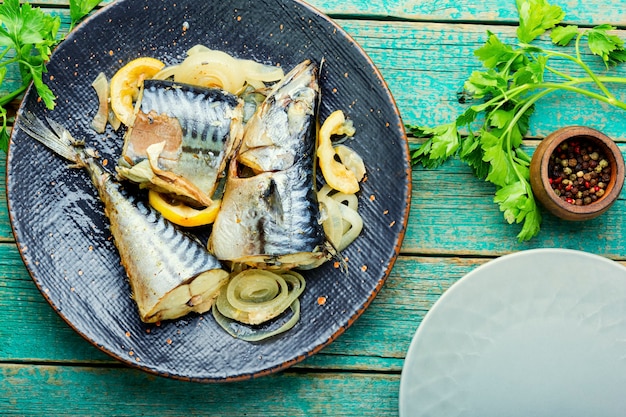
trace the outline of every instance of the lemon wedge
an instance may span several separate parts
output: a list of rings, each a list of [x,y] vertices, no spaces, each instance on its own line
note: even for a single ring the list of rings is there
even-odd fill
[[[354,129],[352,125],[346,121],[343,111],[337,110],[330,114],[319,129],[317,154],[319,167],[327,184],[334,189],[347,194],[353,194],[359,191],[360,188],[358,176],[341,162],[335,159],[337,153],[331,141],[331,136],[339,134],[350,136],[354,135]]]
[[[220,209],[221,201],[216,199],[211,206],[201,210],[195,209],[180,202],[171,199],[156,191],[149,190],[149,203],[154,209],[158,211],[168,220],[178,225],[185,227],[194,227],[206,225],[213,223]]]
[[[132,126],[134,118],[134,103],[138,97],[140,88],[144,80],[153,76],[166,65],[158,59],[147,57],[143,57],[132,60],[116,72],[110,82],[110,87],[111,109],[119,120],[127,126]]]

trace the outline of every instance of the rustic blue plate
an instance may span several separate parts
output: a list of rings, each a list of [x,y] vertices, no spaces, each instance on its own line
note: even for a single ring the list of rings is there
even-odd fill
[[[384,283],[397,256],[407,223],[411,183],[407,141],[399,113],[382,77],[361,48],[329,18],[301,2],[286,0],[262,1],[123,0],[106,7],[75,29],[53,54],[45,80],[58,97],[56,110],[46,111],[33,90],[29,91],[19,112],[8,155],[8,203],[13,230],[23,260],[44,297],[68,324],[92,344],[125,363],[159,375],[199,381],[215,381],[244,379],[281,370],[308,357],[335,339],[362,314]],[[359,197],[365,228],[361,237],[343,253],[349,261],[347,273],[328,264],[306,273],[307,288],[301,299],[302,317],[294,329],[263,343],[248,343],[231,337],[219,328],[209,313],[157,325],[144,325],[138,318],[123,268],[111,238],[107,221],[95,191],[84,172],[68,168],[66,163],[26,136],[20,128],[19,115],[26,110],[52,118],[95,147],[114,165],[120,153],[123,133],[110,130],[99,136],[88,127],[98,105],[91,83],[100,71],[110,77],[125,63],[138,56],[155,56],[170,64],[182,61],[186,50],[198,43],[241,57],[290,68],[305,59],[326,60],[321,72],[322,98],[320,113],[322,120],[335,109],[343,109],[354,122],[358,134],[349,142],[364,158],[369,174]],[[318,297],[326,297],[325,304],[317,304]]]

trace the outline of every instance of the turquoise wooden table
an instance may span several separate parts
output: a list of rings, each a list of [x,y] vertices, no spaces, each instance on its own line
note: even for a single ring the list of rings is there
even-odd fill
[[[538,237],[520,244],[517,240],[518,226],[506,224],[493,200],[494,186],[475,178],[469,167],[453,159],[437,169],[414,168],[411,212],[401,254],[382,290],[364,314],[346,332],[319,353],[280,373],[243,382],[219,384],[201,384],[166,379],[123,366],[82,339],[55,313],[35,287],[17,251],[9,221],[4,195],[0,209],[0,415],[155,415],[164,416],[201,415],[292,416],[298,415],[371,416],[397,415],[401,370],[410,341],[430,307],[449,287],[468,272],[499,256],[532,248],[555,247],[583,250],[622,262],[626,261],[625,230],[626,200],[622,197],[608,212],[592,222],[578,224],[564,222],[546,213]],[[448,122],[460,112],[457,94],[471,72],[481,67],[472,52],[485,42],[488,29],[505,39],[514,40],[518,17],[514,0],[446,0],[442,1],[358,0],[309,0],[310,4],[329,15],[364,48],[385,77],[405,123],[431,125]],[[626,113],[568,94],[553,94],[539,103],[531,122],[525,146],[530,153],[542,137],[562,126],[580,124],[597,128],[618,141],[626,152]],[[569,22],[584,26],[607,23],[626,29],[626,1],[602,2],[572,0],[560,2]],[[70,20],[66,0],[39,0],[36,4],[62,17],[66,29]],[[411,148],[418,143],[411,138]],[[623,39],[626,32],[617,32]],[[5,165],[4,152],[0,160]]]

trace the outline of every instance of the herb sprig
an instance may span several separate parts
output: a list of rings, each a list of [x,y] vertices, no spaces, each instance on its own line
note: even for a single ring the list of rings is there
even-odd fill
[[[40,98],[49,109],[53,109],[55,105],[55,95],[43,81],[43,75],[47,72],[46,65],[55,46],[63,39],[59,34],[61,20],[59,16],[53,16],[27,2],[22,4],[17,0],[4,0],[0,7],[0,86],[2,85],[10,67],[16,67],[21,79],[19,86],[0,97],[0,148],[6,152],[8,148],[9,134],[7,126],[9,115],[7,105],[13,100],[20,97],[32,82]],[[70,30],[99,4],[102,0],[70,0]]]
[[[545,0],[516,0],[519,17],[517,32],[518,45],[506,45],[493,33],[487,31],[487,42],[473,53],[482,63],[486,70],[473,72],[465,82],[463,96],[467,99],[480,102],[469,107],[452,122],[434,127],[407,125],[409,132],[425,141],[412,155],[412,164],[421,164],[427,168],[435,168],[451,157],[457,157],[471,167],[476,176],[496,185],[495,200],[508,224],[521,223],[522,227],[517,237],[520,242],[531,239],[540,232],[541,214],[533,195],[529,180],[530,158],[521,148],[536,102],[550,93],[560,90],[571,91],[625,110],[626,103],[617,99],[606,86],[612,83],[626,83],[626,78],[602,76],[595,73],[582,58],[581,49],[584,42],[594,55],[600,57],[607,69],[626,60],[626,51],[623,40],[609,32],[616,27],[605,24],[588,29],[580,28],[574,25],[559,26],[566,15],[559,6],[551,5]],[[585,76],[573,76],[550,65],[552,58],[569,60],[584,72]],[[549,49],[531,45],[534,40],[548,31],[555,48]],[[573,55],[560,51],[556,47],[570,45],[573,41],[574,51]],[[557,77],[557,82],[544,80],[547,71]]]

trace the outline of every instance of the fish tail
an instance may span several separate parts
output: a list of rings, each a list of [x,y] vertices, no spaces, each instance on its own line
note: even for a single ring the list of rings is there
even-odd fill
[[[30,136],[60,156],[82,167],[84,164],[80,155],[86,152],[82,149],[84,145],[84,141],[79,141],[73,138],[69,131],[52,119],[46,118],[46,122],[36,116],[30,112],[25,112],[18,119],[18,126]]]

